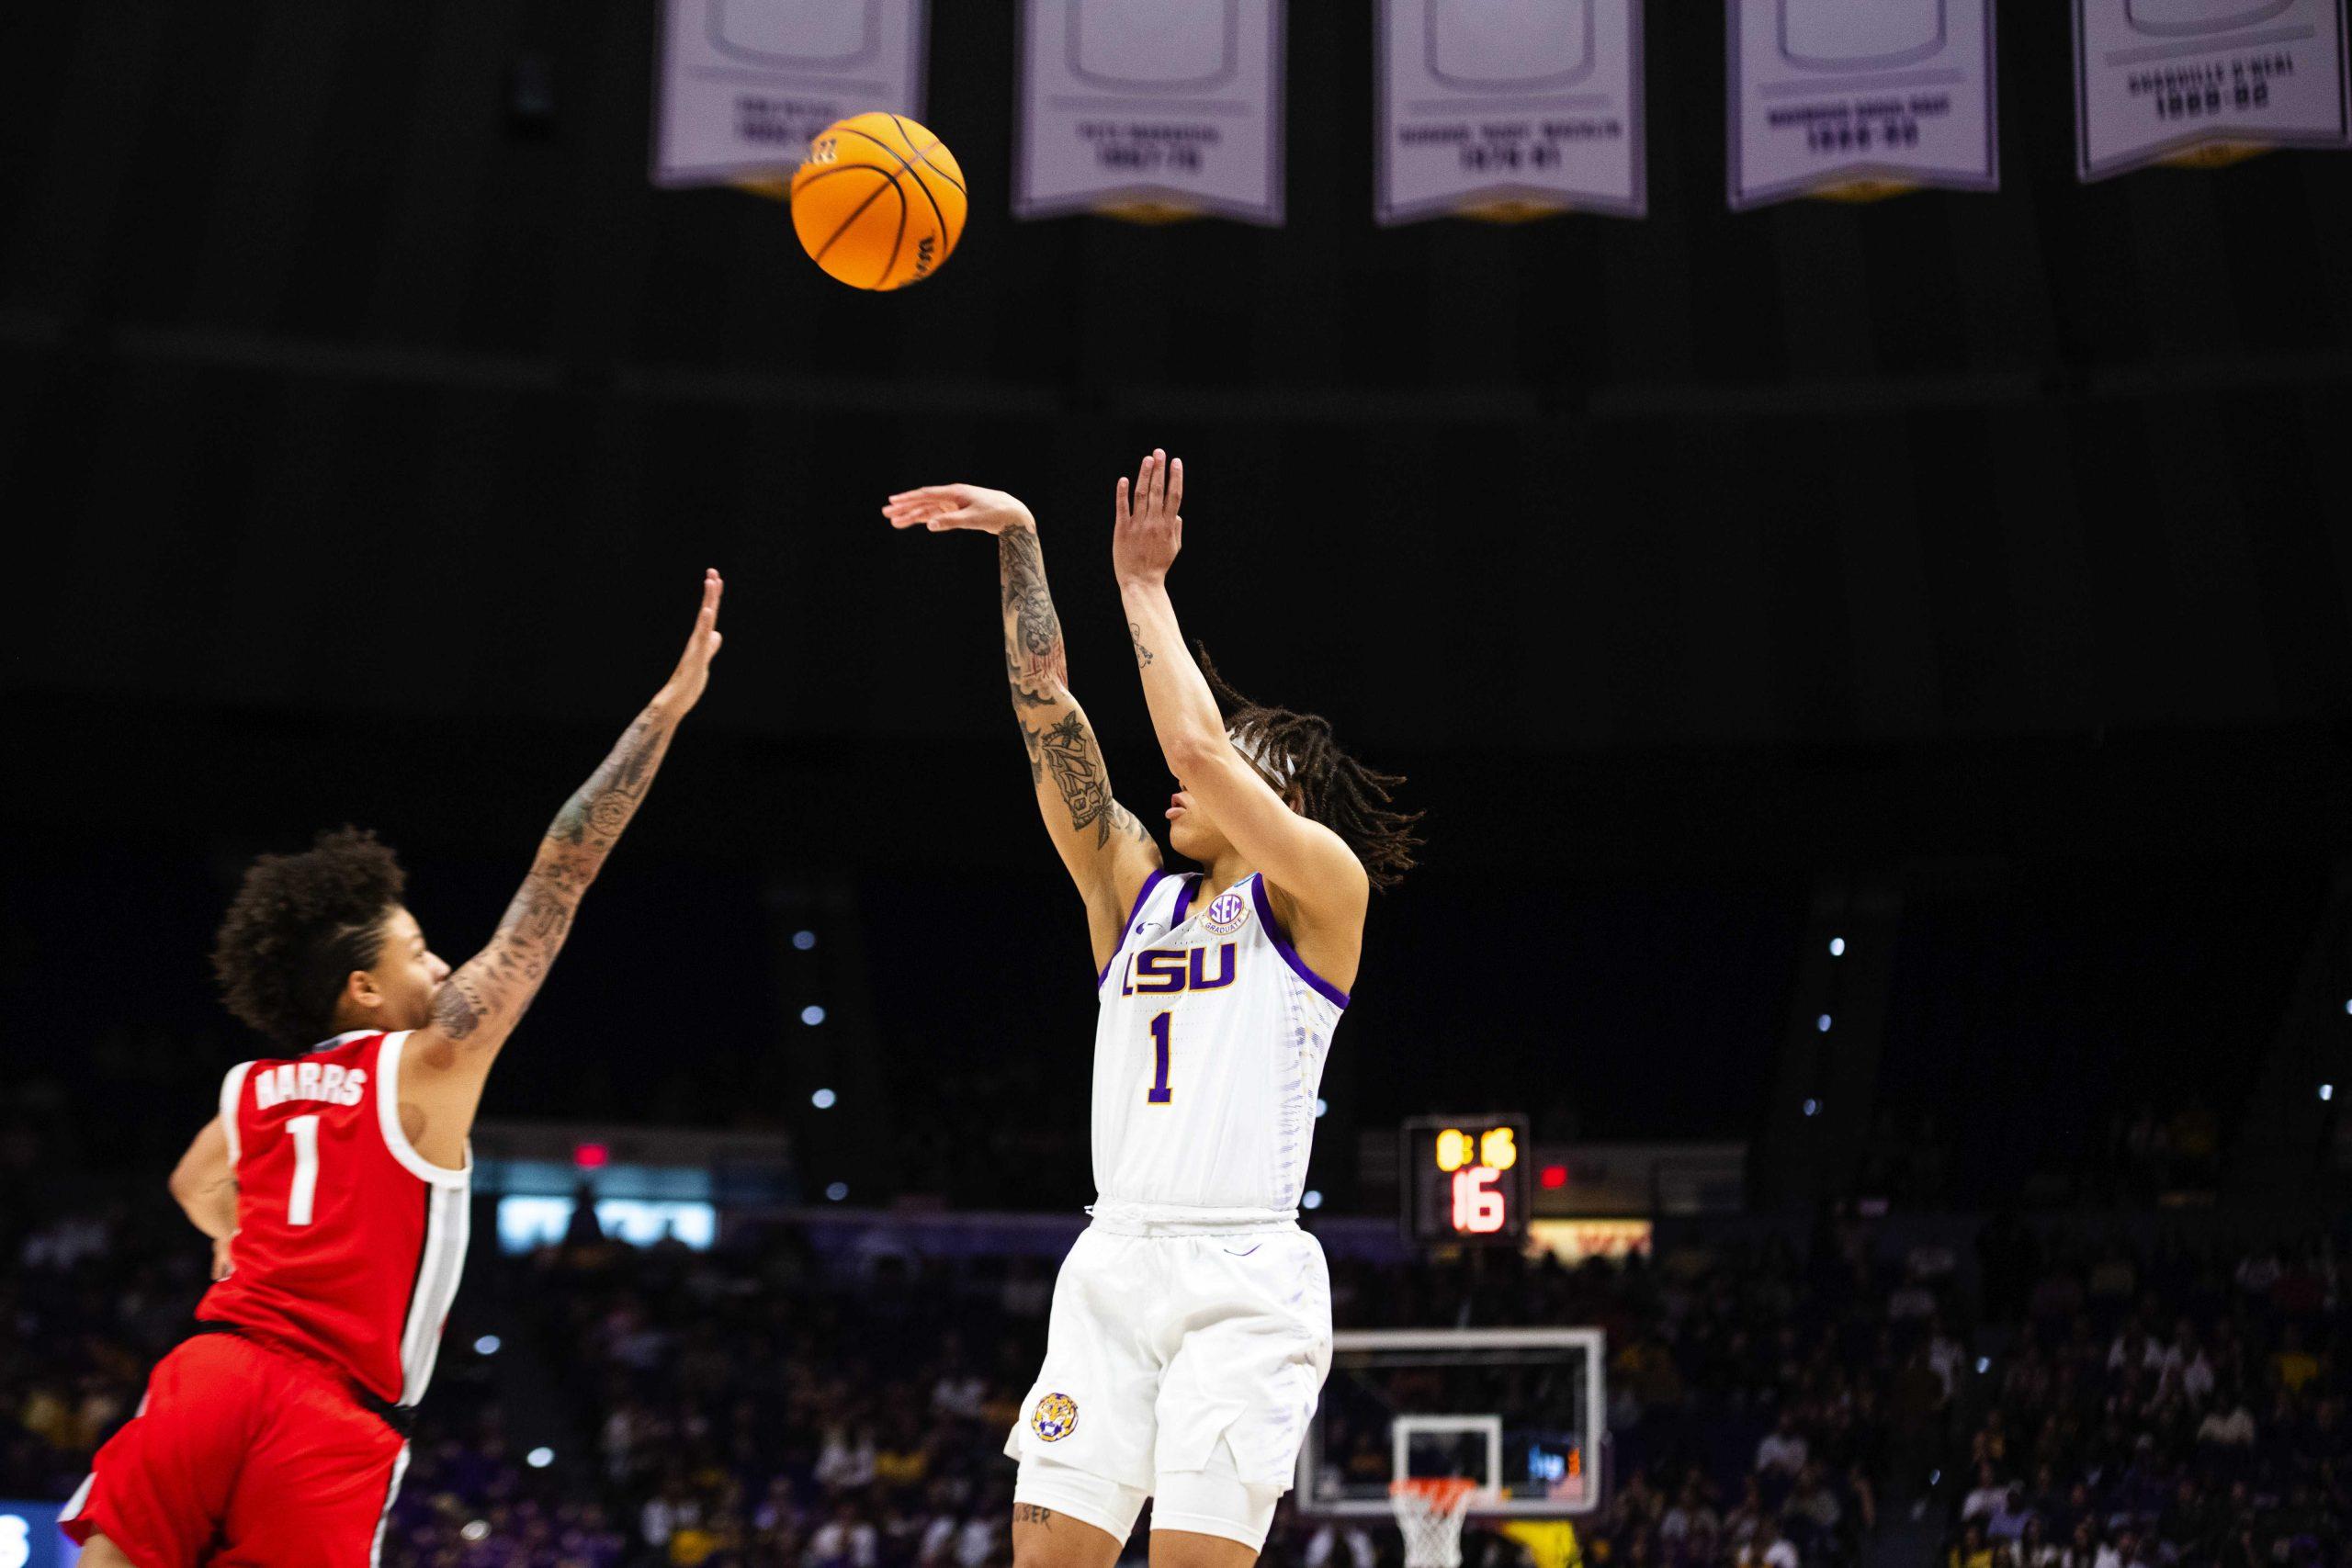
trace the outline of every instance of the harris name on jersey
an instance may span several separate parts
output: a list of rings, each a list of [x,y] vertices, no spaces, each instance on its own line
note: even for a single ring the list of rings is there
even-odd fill
[[[365,1068],[311,1062],[284,1062],[272,1066],[265,1064],[250,1074],[256,1109],[266,1111],[288,1100],[303,1100],[349,1106],[359,1104],[369,1075]]]

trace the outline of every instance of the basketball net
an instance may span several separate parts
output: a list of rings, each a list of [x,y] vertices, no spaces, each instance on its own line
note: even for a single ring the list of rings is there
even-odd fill
[[[1464,1477],[1427,1477],[1398,1480],[1390,1484],[1391,1506],[1405,1540],[1404,1568],[1460,1568],[1463,1559],[1461,1541],[1466,1511],[1473,1498],[1484,1489],[1476,1482]]]

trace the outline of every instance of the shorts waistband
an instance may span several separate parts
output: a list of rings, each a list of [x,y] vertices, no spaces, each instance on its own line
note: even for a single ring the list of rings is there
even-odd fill
[[[240,1338],[263,1349],[292,1358],[322,1371],[344,1386],[357,1405],[381,1419],[405,1440],[413,1429],[415,1406],[394,1404],[373,1393],[338,1367],[302,1347],[294,1345],[277,1337],[240,1325],[218,1320],[198,1319],[190,1337],[220,1334]]]
[[[1297,1230],[1295,1209],[1224,1209],[1100,1199],[1086,1210],[1091,1219],[1091,1227],[1110,1234],[1136,1236],[1226,1235]]]

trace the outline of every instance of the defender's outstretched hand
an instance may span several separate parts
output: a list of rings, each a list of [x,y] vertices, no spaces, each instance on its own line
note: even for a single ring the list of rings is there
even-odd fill
[[[1163,450],[1155,448],[1142,462],[1133,486],[1123,477],[1118,482],[1114,502],[1114,566],[1119,583],[1155,584],[1161,582],[1182,548],[1182,522],[1179,513],[1182,493],[1182,459],[1170,460]]]
[[[690,637],[678,664],[658,697],[673,714],[682,715],[695,705],[707,686],[710,661],[719,649],[723,639],[716,626],[724,583],[717,569],[707,569],[704,579],[701,603]]]
[[[1009,529],[1035,527],[1035,518],[1024,503],[1006,491],[960,483],[922,487],[891,495],[882,512],[893,527],[900,530],[920,526],[933,532],[971,530],[1001,536]]]

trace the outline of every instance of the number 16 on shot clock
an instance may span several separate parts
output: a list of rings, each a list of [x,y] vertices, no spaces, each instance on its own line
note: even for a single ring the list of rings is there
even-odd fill
[[[1401,1155],[1403,1227],[1408,1239],[1424,1246],[1485,1242],[1515,1242],[1525,1235],[1531,1195],[1526,1159],[1527,1123],[1523,1115],[1415,1117],[1403,1124]]]

